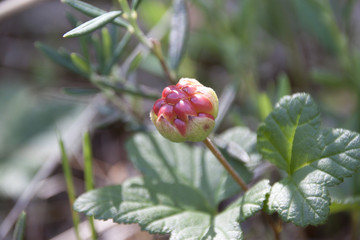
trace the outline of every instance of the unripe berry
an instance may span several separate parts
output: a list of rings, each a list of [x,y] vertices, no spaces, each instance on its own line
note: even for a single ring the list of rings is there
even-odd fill
[[[215,125],[215,118],[217,117],[218,109],[218,99],[215,92],[210,88],[204,86],[195,79],[186,78],[182,78],[176,85],[172,85],[165,88],[162,93],[162,98],[156,101],[150,114],[150,118],[162,136],[172,141],[177,142],[191,141],[195,142],[202,141],[210,134]]]

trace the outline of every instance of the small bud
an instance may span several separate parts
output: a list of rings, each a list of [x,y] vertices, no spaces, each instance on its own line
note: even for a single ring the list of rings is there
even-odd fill
[[[203,141],[211,132],[215,125],[215,118],[217,117],[218,109],[218,99],[216,93],[210,88],[204,86],[195,79],[183,78],[175,85],[172,85],[165,88],[162,93],[162,98],[156,101],[150,114],[150,118],[162,136],[172,141],[177,142],[191,141],[194,142]]]

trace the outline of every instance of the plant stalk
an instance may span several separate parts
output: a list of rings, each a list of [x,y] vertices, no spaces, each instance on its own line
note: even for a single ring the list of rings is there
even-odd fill
[[[177,83],[175,73],[172,71],[170,69],[167,63],[163,54],[160,42],[154,39],[151,39],[152,46],[152,50],[154,54],[158,59],[161,65],[163,70],[171,84],[175,84]]]
[[[132,27],[133,28],[131,30],[134,34],[139,40],[142,43],[148,48],[152,51],[152,52],[158,59],[164,72],[171,84],[176,84],[177,82],[175,73],[170,69],[168,65],[162,52],[161,46],[159,41],[152,39],[147,38],[143,32],[140,28],[137,21],[137,12],[134,10],[130,9],[130,8],[126,0],[119,0],[119,2],[123,10],[125,15],[123,15],[123,17],[127,16],[126,17]]]
[[[74,228],[76,237],[77,240],[81,240],[80,234],[79,231],[79,227],[80,219],[78,213],[74,211],[72,207],[76,198],[75,193],[75,188],[70,165],[63,141],[60,137],[59,137],[58,141],[60,146],[61,155],[62,165],[63,170],[67,188],[68,198],[71,211]]]
[[[244,192],[248,190],[248,188],[246,184],[242,178],[238,175],[232,167],[223,156],[220,152],[211,141],[209,138],[206,138],[203,142],[209,149],[219,161],[228,172],[239,185],[243,190]]]
[[[245,192],[249,189],[243,179],[239,176],[228,162],[221,153],[215,146],[208,137],[203,142],[219,161],[228,172],[239,185],[243,190]],[[275,240],[280,240],[280,234],[281,230],[278,227],[272,220],[269,215],[268,216],[265,212],[261,212],[263,217],[268,223],[271,227],[274,233],[274,236]]]

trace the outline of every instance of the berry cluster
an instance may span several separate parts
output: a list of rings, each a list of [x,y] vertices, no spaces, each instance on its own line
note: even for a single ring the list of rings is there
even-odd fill
[[[163,136],[168,138],[173,141],[200,141],[210,133],[214,125],[218,109],[218,101],[215,92],[210,88],[204,86],[194,79],[182,78],[176,85],[172,85],[165,88],[162,93],[162,98],[156,101],[151,112],[151,118],[155,125]],[[171,126],[175,127],[178,132],[173,133],[170,131],[174,131]],[[188,131],[197,131],[195,134]],[[181,136],[177,136],[179,132]]]

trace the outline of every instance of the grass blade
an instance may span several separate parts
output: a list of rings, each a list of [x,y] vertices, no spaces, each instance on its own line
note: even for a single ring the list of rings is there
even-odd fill
[[[79,227],[79,217],[78,213],[74,211],[72,207],[75,200],[75,189],[70,166],[69,161],[64,145],[63,141],[60,136],[59,139],[59,144],[61,152],[62,166],[66,183],[69,201],[70,206],[71,210],[74,227],[76,236],[77,239],[80,240]]]
[[[94,188],[93,177],[93,170],[92,159],[93,161],[92,153],[92,149],[90,136],[89,132],[84,133],[83,141],[83,145],[84,165],[84,171],[85,185],[86,191],[90,191]],[[87,218],[90,224],[91,230],[92,239],[95,240],[97,239],[97,235],[94,223],[94,219],[93,216]]]
[[[16,224],[14,233],[13,238],[13,240],[20,240],[24,239],[24,234],[26,223],[26,213],[23,211],[20,215],[18,219]]]

